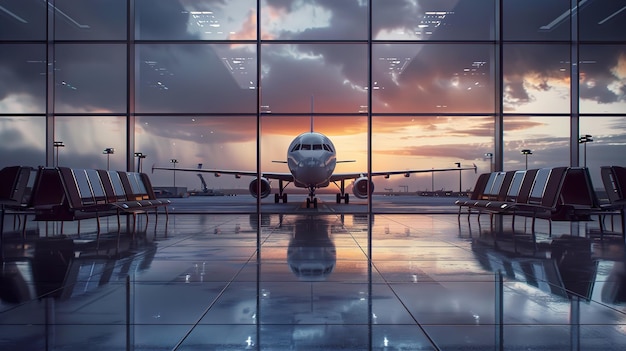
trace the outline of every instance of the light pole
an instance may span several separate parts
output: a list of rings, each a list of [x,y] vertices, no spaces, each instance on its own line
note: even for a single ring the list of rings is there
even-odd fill
[[[177,163],[178,163],[177,159],[171,159],[170,161],[173,165],[174,168],[173,173],[173,186],[175,189],[176,185],[175,168]]]
[[[433,170],[431,173],[431,184],[432,196],[436,195],[435,194],[434,185],[434,176],[435,172]]]
[[[140,152],[135,152],[134,155],[138,159],[137,168],[137,172],[140,173],[142,172],[141,161],[141,160],[146,158],[146,155]]]
[[[459,196],[461,196],[462,188],[462,182],[461,184],[462,179],[461,174],[462,176],[462,171],[463,170],[459,169]],[[461,167],[461,163],[459,162],[455,162],[456,166],[459,168]]]
[[[586,156],[586,144],[589,142],[593,142],[592,136],[587,134],[588,135],[580,136],[578,140],[579,144],[583,144],[584,152],[584,165],[585,169],[587,167],[586,162],[587,157]]]
[[[65,146],[63,142],[61,141],[54,141],[53,144],[53,146],[56,150],[56,165],[58,168],[59,164],[59,148],[63,147]],[[54,162],[53,161],[53,166],[55,166]]]
[[[524,156],[525,154],[525,165],[526,171],[528,168],[528,155],[532,155],[532,151],[529,149],[525,149],[521,150],[521,152]]]
[[[110,160],[110,155],[113,154],[114,154],[114,148],[106,148],[103,150],[103,154],[107,155],[107,170],[109,170]]]
[[[490,167],[490,172],[493,172],[493,166],[492,161],[493,157],[493,153],[489,152],[484,154],[484,157],[489,159]]]

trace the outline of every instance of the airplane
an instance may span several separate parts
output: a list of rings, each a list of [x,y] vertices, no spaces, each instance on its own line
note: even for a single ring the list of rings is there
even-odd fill
[[[284,189],[290,184],[294,184],[297,188],[305,188],[310,191],[306,201],[307,208],[319,206],[315,193],[316,189],[328,187],[332,183],[336,185],[340,192],[336,194],[336,202],[349,204],[349,195],[346,191],[345,180],[353,180],[353,194],[360,199],[366,199],[374,190],[374,183],[367,178],[378,176],[388,178],[392,175],[403,174],[406,178],[415,173],[422,173],[473,170],[477,173],[477,168],[475,164],[471,167],[462,167],[458,162],[456,168],[428,169],[405,170],[364,173],[351,172],[345,173],[334,173],[337,163],[356,162],[352,160],[337,160],[336,148],[328,136],[313,130],[313,119],[311,119],[311,127],[310,131],[300,134],[289,144],[286,161],[271,161],[274,162],[287,164],[290,173],[261,172],[259,179],[257,172],[249,171],[189,168],[178,168],[153,166],[152,170],[164,170],[213,173],[217,177],[226,174],[234,175],[237,179],[243,176],[250,176],[255,178],[249,184],[250,194],[254,197],[265,198],[271,194],[271,180],[278,180],[278,192],[274,194],[274,203],[287,203],[288,199]]]

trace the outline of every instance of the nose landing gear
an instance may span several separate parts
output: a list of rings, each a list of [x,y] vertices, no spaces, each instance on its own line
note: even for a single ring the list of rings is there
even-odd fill
[[[312,205],[314,209],[318,207],[318,200],[315,196],[315,190],[314,188],[310,188],[309,191],[309,195],[306,201],[306,206],[307,208],[311,208]]]

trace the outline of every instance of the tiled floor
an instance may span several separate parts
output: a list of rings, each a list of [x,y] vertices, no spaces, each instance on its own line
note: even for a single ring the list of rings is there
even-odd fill
[[[0,350],[507,350],[626,350],[626,277],[624,247],[621,237],[608,237],[603,240],[589,235],[591,223],[554,223],[552,237],[548,237],[545,223],[539,223],[536,246],[519,222],[515,236],[503,229],[495,238],[484,215],[479,228],[477,218],[457,220],[456,214],[382,214],[373,216],[315,213],[307,214],[263,215],[257,241],[258,216],[243,214],[177,214],[133,237],[104,235],[96,246],[94,234],[71,235],[65,239],[50,234],[44,239],[44,231],[31,230],[25,243],[5,229],[0,312]],[[71,224],[65,224],[64,233],[72,233]],[[83,224],[81,232],[89,232],[89,224]]]

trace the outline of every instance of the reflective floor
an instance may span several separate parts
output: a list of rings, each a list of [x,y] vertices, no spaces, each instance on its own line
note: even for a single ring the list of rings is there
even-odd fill
[[[103,219],[103,231],[110,231],[97,239],[94,224],[84,220],[79,231],[75,223],[65,223],[62,236],[58,225],[41,224],[30,225],[25,241],[15,231],[12,216],[5,217],[0,312],[0,350],[515,350],[626,350],[626,271],[623,239],[619,235],[598,237],[595,222],[554,223],[549,237],[546,221],[538,221],[535,244],[522,219],[517,219],[515,233],[489,224],[489,216],[458,219],[456,214],[345,214],[303,211],[285,214],[170,214],[169,221],[140,218],[135,235],[117,234],[116,218]],[[510,219],[504,218],[502,228],[510,228]]]

